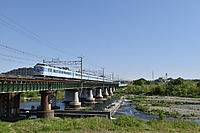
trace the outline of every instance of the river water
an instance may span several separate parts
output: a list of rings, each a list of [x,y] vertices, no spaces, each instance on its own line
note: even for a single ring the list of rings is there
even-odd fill
[[[157,115],[146,113],[145,113],[141,111],[136,110],[136,107],[130,103],[132,102],[126,99],[119,109],[115,114],[114,117],[121,116],[119,115],[134,116],[136,118],[143,119],[141,120],[147,121],[151,119],[156,119],[160,117]],[[102,110],[102,108],[104,108],[115,100],[117,99],[109,99],[111,100],[106,100],[101,102],[101,103],[94,104],[89,106],[94,110]],[[40,105],[40,101],[28,101],[24,102],[21,102],[20,105],[20,109],[31,109],[32,106],[36,107],[35,108]],[[65,104],[61,102],[63,102],[63,100],[57,100],[57,106],[60,106],[60,110],[64,110],[65,106]],[[200,124],[200,120],[196,119],[185,119],[187,120],[195,122],[199,124]],[[169,117],[166,117],[167,120],[174,120],[178,118]],[[83,107],[89,105],[82,104]],[[35,118],[34,116],[33,118]]]
[[[115,116],[125,115],[128,116],[134,116],[136,118],[143,119],[141,120],[147,121],[147,120],[159,118],[157,115],[156,115],[145,113],[141,111],[136,110],[136,106],[132,105],[130,101],[129,100],[125,100],[124,102],[116,113]]]

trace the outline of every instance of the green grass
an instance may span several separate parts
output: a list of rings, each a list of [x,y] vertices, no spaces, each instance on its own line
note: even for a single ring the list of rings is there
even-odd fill
[[[32,133],[49,132],[53,133],[68,132],[72,132],[76,133],[81,132],[112,132],[116,133],[129,132],[164,132],[168,133],[173,132],[192,132],[196,133],[200,132],[200,125],[196,123],[184,121],[174,121],[156,120],[152,120],[145,122],[141,120],[137,119],[133,117],[123,116],[119,116],[116,120],[112,120],[104,118],[97,117],[83,118],[79,118],[73,119],[75,118],[55,119],[44,119],[24,120],[13,123],[0,122],[0,132],[11,132],[22,133],[27,132]]]
[[[9,123],[3,122],[0,121],[0,133],[8,133],[12,130],[9,130],[12,128],[8,127],[11,125]]]

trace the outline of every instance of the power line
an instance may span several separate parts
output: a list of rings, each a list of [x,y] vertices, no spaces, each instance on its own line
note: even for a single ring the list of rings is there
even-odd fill
[[[56,47],[52,47],[52,46],[47,44],[44,42],[29,34],[28,34],[25,32],[15,27],[0,19],[0,24],[1,24],[10,29],[13,30],[18,33],[34,41],[47,47],[56,50],[54,49],[58,49]]]
[[[27,56],[32,57],[39,59],[44,58],[44,57],[44,56],[41,56],[33,54],[26,52],[13,48],[10,47],[2,44],[0,42],[0,48],[5,50],[8,51],[19,54]],[[46,59],[47,58],[49,57],[45,57]]]
[[[40,60],[35,60],[24,58],[13,56],[0,53],[0,56],[2,56],[16,59],[30,61],[37,61],[38,62]]]
[[[36,38],[22,31],[15,27],[0,19],[0,24],[1,24],[10,29],[13,30],[18,33],[36,42],[41,44],[43,43],[39,42],[41,41]]]
[[[26,37],[43,45],[48,46],[48,48],[50,48],[54,50],[56,50],[63,53],[73,56],[76,56],[74,55],[70,52],[66,52],[66,50],[62,50],[64,49],[47,40],[43,38],[35,33],[34,33],[23,26],[19,24],[5,15],[1,13],[0,14],[0,15],[12,22],[19,27],[25,30],[26,32],[23,31],[18,28],[15,28],[17,27],[11,25],[4,21],[0,19],[3,22],[0,22],[0,23],[8,28],[9,28]],[[27,32],[29,33],[26,33]]]
[[[74,57],[76,57],[75,55],[68,51],[68,52],[62,48],[47,40],[35,33],[29,30],[20,24],[16,22],[10,18],[0,12],[0,15],[16,25],[16,26],[15,26],[12,25],[1,19],[0,20],[0,24],[1,24],[10,29],[30,39],[36,42],[45,46],[54,50],[56,50],[63,53],[70,55]],[[5,47],[2,49],[6,49],[13,52],[19,53],[24,55],[33,56],[33,54],[28,54],[23,52],[19,52],[19,50],[13,50],[13,48],[9,48]],[[97,66],[95,67],[101,68],[100,66],[93,63],[90,63],[86,61],[86,63],[92,66]],[[18,28],[16,27],[17,26],[18,26]],[[34,56],[36,57],[35,54]],[[39,58],[41,58],[40,56]],[[24,30],[21,30],[22,29]]]
[[[46,46],[50,46],[51,48],[55,50],[55,49],[59,51],[60,52],[62,51],[64,53],[70,54],[70,55],[75,57],[76,56],[71,53],[72,52],[67,52],[60,47],[55,45],[55,44],[45,39],[29,30],[20,24],[16,22],[2,13],[0,11],[0,15],[2,16],[16,25],[26,31],[26,32],[23,31],[18,28],[15,28],[17,27],[11,25],[4,21],[0,19],[3,22],[0,22],[0,23],[8,28],[9,28],[22,35],[34,41]],[[91,65],[92,64],[93,67],[94,65],[93,63],[86,63]],[[100,68],[98,65],[95,65],[96,66]],[[26,33],[27,32],[29,33]]]
[[[16,63],[29,65],[33,65],[31,64],[19,61],[9,59],[5,58],[0,58],[0,60],[5,61],[11,62],[14,63],[12,62]]]

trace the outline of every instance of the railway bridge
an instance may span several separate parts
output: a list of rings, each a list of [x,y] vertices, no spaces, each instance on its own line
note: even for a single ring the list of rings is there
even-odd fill
[[[0,118],[11,118],[19,116],[20,109],[20,94],[24,92],[35,91],[39,91],[41,95],[41,106],[37,111],[37,117],[42,118],[50,118],[54,117],[54,111],[51,107],[51,100],[53,106],[56,106],[56,91],[63,90],[65,90],[65,98],[64,102],[68,103],[70,109],[71,108],[80,108],[81,106],[81,102],[79,102],[79,98],[86,100],[89,103],[94,103],[96,99],[101,99],[110,95],[112,95],[114,90],[118,89],[119,85],[118,83],[110,82],[88,81],[73,80],[65,79],[45,78],[23,77],[9,76],[11,77],[0,75]],[[95,92],[95,96],[94,98],[93,92]]]

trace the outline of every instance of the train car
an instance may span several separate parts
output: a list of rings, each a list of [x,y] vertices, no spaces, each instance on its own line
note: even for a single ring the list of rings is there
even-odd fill
[[[34,76],[45,77],[54,77],[58,78],[75,79],[79,79],[80,81],[81,77],[81,73],[79,72],[74,72],[68,69],[64,68],[57,67],[48,65],[43,63],[39,63],[34,66]],[[83,73],[82,74],[82,79],[84,80],[101,81],[109,81],[109,82],[111,81],[105,78],[94,75]]]
[[[39,63],[35,65],[34,68],[34,76],[47,77],[53,77],[68,78],[73,78],[74,76],[74,72],[66,69],[56,67],[45,64]]]
[[[81,73],[79,72],[74,72],[74,79],[81,79]],[[87,74],[83,73],[82,75],[82,79],[87,80],[89,80],[89,78]]]

